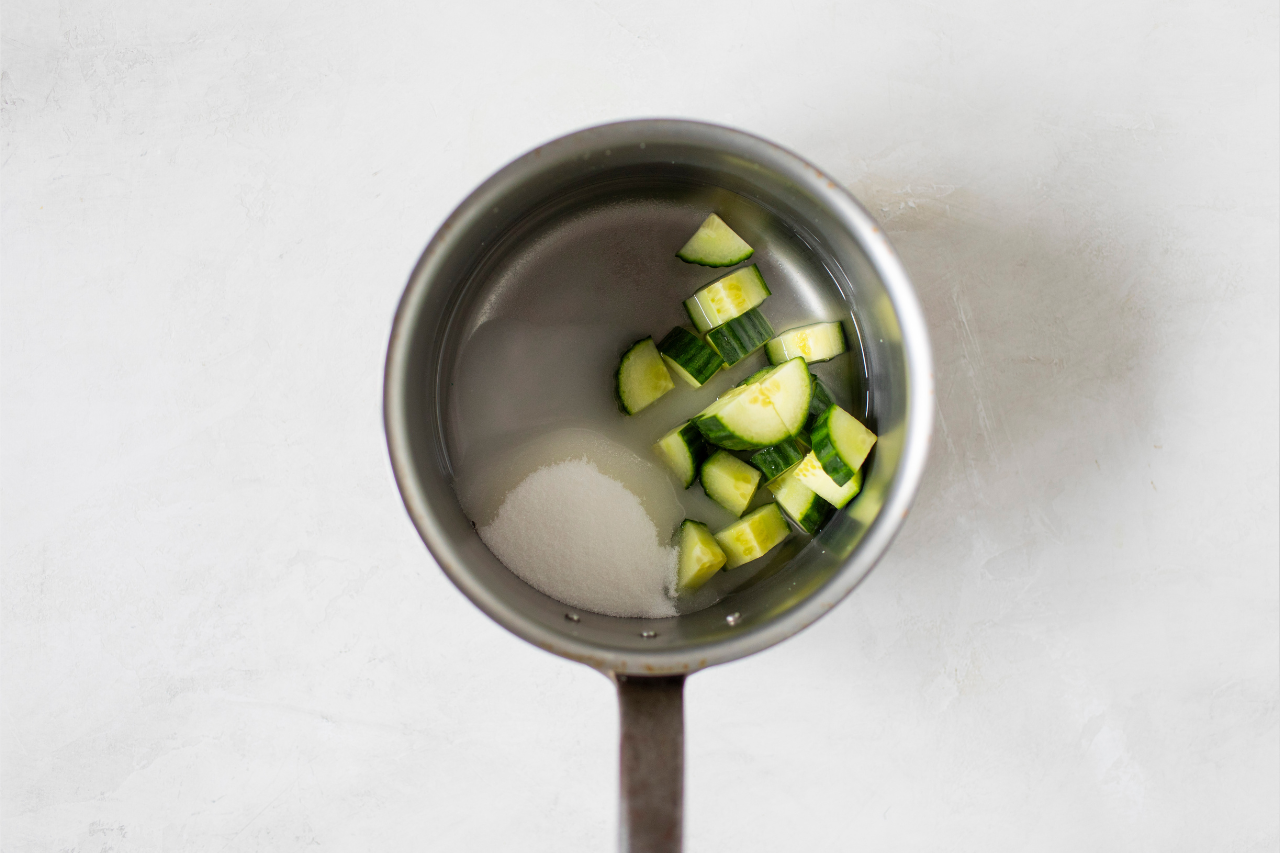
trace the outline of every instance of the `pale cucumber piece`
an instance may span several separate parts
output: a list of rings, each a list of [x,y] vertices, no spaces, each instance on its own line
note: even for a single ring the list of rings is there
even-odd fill
[[[843,485],[849,482],[860,468],[877,440],[877,436],[851,415],[834,404],[815,421],[811,437],[813,450],[825,471],[836,484]]]
[[[647,337],[633,344],[623,355],[616,373],[616,395],[624,414],[634,415],[674,388],[674,383],[651,337]]]
[[[736,516],[741,516],[753,497],[761,479],[761,471],[723,450],[719,450],[703,463],[700,473],[702,486],[707,496]]]
[[[733,272],[705,286],[684,302],[685,309],[699,332],[704,333],[741,315],[763,302],[771,294],[755,264]]]
[[[722,267],[734,265],[749,258],[753,253],[752,247],[743,240],[717,215],[712,213],[703,223],[676,256],[686,262],[712,267]]]
[[[750,457],[750,463],[762,472],[766,480],[772,480],[779,477],[797,465],[806,455],[808,448],[797,437],[792,437],[776,445],[759,451]]]
[[[753,353],[766,344],[774,334],[769,323],[758,310],[753,308],[717,327],[707,332],[707,341],[727,366],[732,366]]]
[[[677,588],[678,592],[690,592],[700,587],[726,563],[727,556],[706,525],[691,519],[684,519],[679,530],[679,550]]]
[[[760,388],[770,399],[789,436],[795,436],[802,431],[808,418],[812,394],[812,377],[803,358],[795,358],[773,369],[756,380],[751,387]]]
[[[732,569],[759,558],[789,537],[791,530],[776,503],[769,503],[715,534],[715,538],[726,554],[725,569]]]
[[[654,446],[655,450],[687,490],[698,476],[699,470],[708,453],[708,449],[704,438],[693,422],[689,421],[673,430],[659,440]]]
[[[786,331],[766,343],[766,353],[771,363],[779,364],[796,357],[803,357],[807,363],[826,361],[846,351],[845,336],[840,322],[825,322],[808,325]]]
[[[658,349],[670,371],[692,387],[698,388],[712,377],[725,363],[721,355],[696,335],[682,327],[675,327],[658,345]]]
[[[778,415],[769,396],[756,385],[749,385],[732,388],[693,420],[709,443],[732,450],[751,450],[772,446],[789,437],[788,427]]]
[[[845,485],[838,484],[826,473],[816,455],[811,451],[792,472],[796,479],[812,490],[837,509],[844,507],[860,490],[863,478],[861,470],[857,471]]]
[[[799,480],[794,471],[790,471],[767,484],[768,489],[773,493],[776,501],[800,528],[812,536],[834,512],[834,507],[827,501]]]

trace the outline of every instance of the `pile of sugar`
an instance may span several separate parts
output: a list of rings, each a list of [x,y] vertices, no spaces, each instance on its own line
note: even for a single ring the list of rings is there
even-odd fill
[[[660,617],[676,615],[672,595],[675,586],[677,549],[661,544],[657,530],[636,495],[585,459],[573,459],[535,470],[506,495],[494,521],[478,531],[483,542],[512,572],[540,591],[576,608],[615,616]]]

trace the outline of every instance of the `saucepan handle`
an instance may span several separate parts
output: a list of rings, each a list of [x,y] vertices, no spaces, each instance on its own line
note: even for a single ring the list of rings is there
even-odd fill
[[[682,846],[684,738],[683,703],[684,676],[645,677],[615,674],[620,706],[620,755],[621,801],[619,824],[619,849],[624,853],[680,853]]]

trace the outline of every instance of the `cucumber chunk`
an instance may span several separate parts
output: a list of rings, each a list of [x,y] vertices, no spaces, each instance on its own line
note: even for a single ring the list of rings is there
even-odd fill
[[[769,323],[757,309],[753,308],[706,333],[708,341],[720,355],[727,366],[732,366],[753,353],[768,342],[773,335],[773,331]]]
[[[724,365],[724,361],[718,353],[700,338],[683,327],[675,327],[658,345],[658,350],[670,371],[694,388],[700,387],[708,380]]]
[[[715,534],[715,539],[722,546],[727,558],[724,568],[732,569],[757,559],[790,536],[791,530],[776,503],[769,503]]]
[[[779,416],[769,396],[756,385],[749,385],[732,388],[695,418],[694,422],[707,441],[720,447],[735,450],[752,450],[772,446],[786,439],[790,434],[787,426]]]
[[[755,494],[761,478],[761,471],[723,450],[718,450],[703,464],[699,475],[706,495],[736,516],[741,516]]]
[[[863,478],[862,471],[858,470],[846,484],[842,485],[836,483],[824,470],[816,455],[811,451],[793,472],[797,479],[837,509],[843,508],[860,490]]]
[[[704,333],[737,317],[760,304],[771,294],[755,264],[748,267],[737,270],[705,286],[684,302],[685,309],[699,332]]]
[[[623,355],[616,373],[616,395],[624,414],[634,415],[674,388],[674,383],[651,336],[634,343]]]
[[[693,591],[700,587],[726,563],[727,557],[706,524],[685,518],[679,529],[679,552],[677,586],[679,592]]]
[[[813,450],[825,471],[835,483],[842,486],[850,481],[862,465],[878,437],[852,416],[834,404],[817,419],[811,435]]]
[[[786,331],[769,341],[766,347],[767,356],[772,364],[779,364],[795,357],[802,357],[809,363],[825,361],[847,351],[842,325],[838,322],[823,322],[796,328]]]
[[[811,535],[815,533],[836,510],[833,506],[798,479],[794,470],[768,483],[767,487],[773,493],[776,501],[793,521],[803,530]]]
[[[655,450],[677,477],[686,489],[692,485],[709,452],[705,439],[694,423],[689,421],[673,430],[659,440],[654,446]]]
[[[752,247],[744,241],[717,215],[712,213],[703,223],[677,254],[677,257],[686,262],[712,267],[722,267],[734,265],[749,258],[753,253]]]
[[[802,443],[797,437],[791,437],[776,445],[759,451],[750,457],[750,463],[762,472],[766,480],[770,481],[779,477],[799,463],[808,452],[808,447]]]
[[[815,375],[811,374],[812,390],[808,419],[806,425],[806,429],[811,432],[816,421],[830,406],[835,405],[835,401],[823,382]]]
[[[733,388],[694,419],[696,424],[710,443],[733,450],[753,450],[773,446],[803,431],[809,407],[812,379],[802,358],[798,358],[769,370],[755,382]]]
[[[774,368],[753,383],[768,395],[789,436],[795,436],[803,430],[809,414],[812,394],[812,377],[803,358],[796,358]]]

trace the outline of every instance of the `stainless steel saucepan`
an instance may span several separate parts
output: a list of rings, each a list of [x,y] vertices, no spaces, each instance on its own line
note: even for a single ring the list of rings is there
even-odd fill
[[[614,123],[573,133],[529,152],[496,173],[461,203],[430,241],[410,279],[395,316],[386,363],[384,415],[391,460],[408,513],[442,570],[478,607],[513,633],[544,649],[595,668],[616,681],[621,710],[621,849],[631,851],[677,851],[681,848],[683,783],[683,681],[701,668],[750,655],[797,633],[831,609],[864,578],[889,545],[907,513],[925,466],[934,412],[932,368],[925,322],[907,275],[878,224],[845,190],[805,160],[765,140],[723,127],[675,119]],[[505,568],[484,545],[461,506],[454,487],[457,411],[451,387],[463,343],[485,313],[497,311],[524,273],[523,304],[504,309],[537,313],[540,298],[563,310],[554,275],[540,282],[537,269],[556,269],[557,254],[590,244],[608,258],[674,220],[687,229],[713,208],[773,247],[770,286],[815,316],[843,318],[859,363],[841,391],[881,437],[867,465],[862,493],[785,563],[761,573],[706,609],[663,619],[621,618],[574,610],[534,589]],[[651,285],[627,279],[625,256],[612,267],[615,277],[594,283],[593,297],[605,302]],[[669,253],[689,231],[659,234]]]

